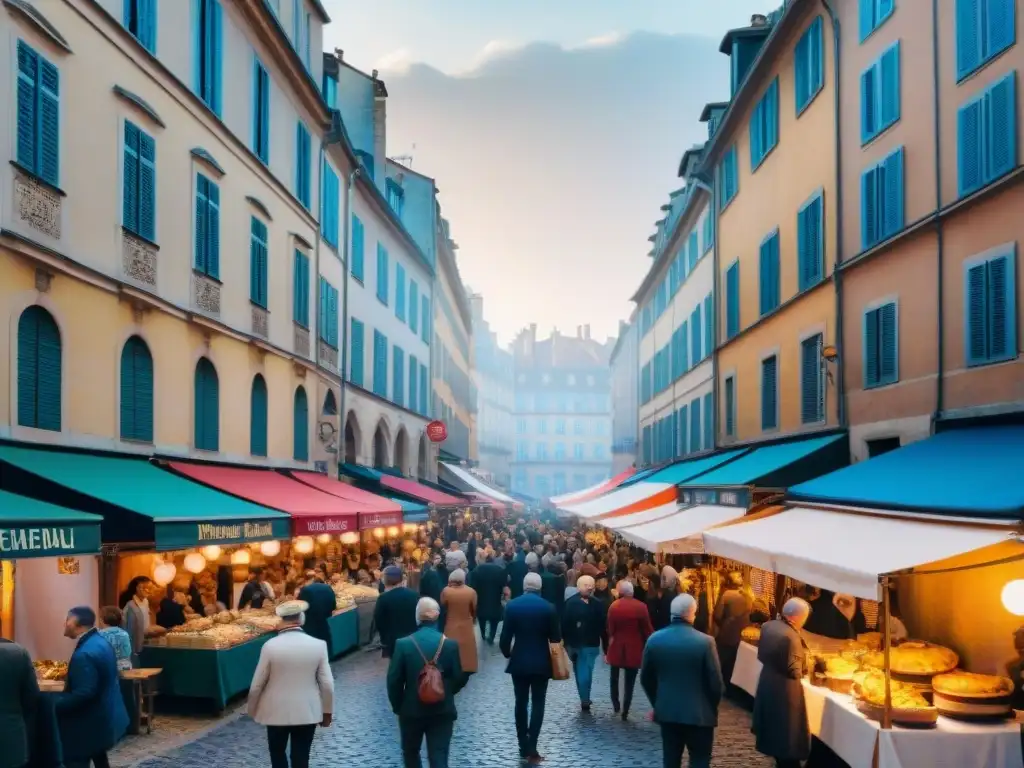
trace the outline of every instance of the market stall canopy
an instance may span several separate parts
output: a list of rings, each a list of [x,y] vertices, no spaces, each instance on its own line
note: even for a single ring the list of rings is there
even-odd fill
[[[382,475],[380,479],[381,486],[429,504],[433,504],[437,507],[449,507],[466,506],[470,503],[465,499],[460,498],[407,478]]]
[[[429,518],[429,508],[423,504],[402,499],[390,496],[388,500],[400,505],[402,512],[402,522],[407,523],[415,523],[426,522]]]
[[[682,483],[684,487],[708,487],[753,486],[764,488],[785,488],[849,465],[849,440],[847,434],[842,433],[763,446],[751,450],[730,461]]]
[[[474,502],[478,504],[487,506],[497,512],[505,512],[510,506],[498,500],[489,497],[482,493],[469,491],[464,494]]]
[[[662,552],[673,554],[702,554],[704,550],[702,533],[708,529],[744,516],[745,509],[736,506],[698,505],[680,508],[675,514],[648,522],[616,530],[617,533],[628,541],[652,553]]]
[[[374,512],[381,513],[396,513],[401,512],[403,508],[400,502],[386,495],[379,495],[315,472],[293,471],[289,473],[291,477],[314,488],[319,491],[344,499],[356,502]]]
[[[550,498],[551,504],[556,507],[562,507],[566,505],[580,503],[590,500],[616,488],[637,473],[634,468],[630,468],[615,476],[585,489]]]
[[[1019,520],[1024,518],[1024,485],[1018,479],[1024,463],[1024,425],[952,429],[791,488],[786,498],[798,501],[886,509],[896,509],[954,516],[998,520]]]
[[[69,509],[8,492],[0,491],[0,559],[10,559],[98,554],[101,547],[101,517]]]
[[[168,466],[171,470],[198,482],[258,504],[285,512],[292,517],[294,535],[340,534],[358,529],[358,514],[374,511],[360,503],[325,493],[273,470],[241,468],[179,462],[170,462]]]
[[[221,493],[155,466],[146,459],[27,448],[0,445],[0,485],[7,489],[61,506],[101,513],[103,542],[134,543],[153,542],[157,550],[172,550],[210,544],[232,544],[289,538],[290,518],[286,514]]]
[[[616,531],[631,526],[650,522],[675,514],[685,507],[678,502],[674,501],[666,504],[642,511],[615,517],[610,517],[600,522],[602,526]]]
[[[490,499],[502,502],[508,505],[521,508],[523,505],[508,495],[493,487],[474,475],[469,471],[455,464],[442,463],[440,467],[447,472],[454,481],[452,485],[468,492],[482,494]]]
[[[642,481],[646,483],[666,483],[674,485],[679,485],[727,463],[747,453],[747,448],[737,450],[727,450],[697,458],[679,461],[657,470]]]
[[[926,566],[935,570],[944,561],[962,554],[1012,542],[1014,531],[1008,527],[953,524],[924,519],[793,507],[780,512],[706,531],[703,536],[706,552],[797,579],[820,588],[872,600],[879,600],[879,583],[882,576]]]
[[[646,510],[677,502],[677,488],[672,484],[643,482],[616,490],[592,500],[566,506],[563,511],[585,519],[597,519],[615,515],[623,515]]]

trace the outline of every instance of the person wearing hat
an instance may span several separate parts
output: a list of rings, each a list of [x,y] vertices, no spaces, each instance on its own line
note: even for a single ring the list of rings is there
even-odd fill
[[[305,622],[304,629],[306,634],[325,642],[329,658],[333,655],[330,630],[328,621],[333,614],[337,607],[337,598],[332,588],[314,571],[307,571],[308,583],[299,590],[297,599],[308,604],[308,608],[305,612]]]
[[[311,748],[317,726],[330,727],[333,712],[334,682],[330,667],[327,644],[303,631],[309,604],[299,599],[282,603],[275,610],[282,623],[277,635],[263,645],[248,696],[248,715],[258,723],[266,726],[271,768],[289,768],[288,752],[290,742],[291,768],[309,768]]]
[[[404,577],[401,568],[397,566],[388,566],[383,572],[384,592],[376,602],[374,613],[374,624],[380,639],[383,658],[391,658],[397,639],[413,634],[416,630],[415,609],[420,596],[414,591],[403,584]]]

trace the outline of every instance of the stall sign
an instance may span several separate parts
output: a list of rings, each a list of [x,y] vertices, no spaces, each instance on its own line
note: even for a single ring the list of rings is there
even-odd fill
[[[429,423],[426,428],[426,433],[428,438],[431,442],[438,443],[445,441],[448,436],[447,428],[444,422],[439,420],[434,420]]]
[[[719,504],[725,506],[733,506],[746,508],[749,503],[749,492],[745,491],[732,490],[730,491],[719,491],[718,495],[719,499]]]
[[[312,518],[294,517],[294,523],[295,535],[308,535],[339,534],[357,530],[357,519],[355,513],[347,516],[320,518]]]
[[[682,491],[680,494],[680,500],[682,504],[687,505],[692,505],[692,493],[689,491]]]
[[[704,504],[716,504],[718,499],[717,491],[707,490],[694,491],[694,503],[699,505]]]
[[[95,553],[100,551],[100,530],[98,525],[84,525],[80,526],[31,526],[0,528],[0,556],[8,559],[61,556]]]
[[[155,537],[157,548],[163,550],[213,544],[233,544],[271,540],[280,540],[291,538],[290,517],[283,516],[279,519],[249,521],[171,522],[160,522],[155,525]]]
[[[359,526],[360,530],[366,530],[375,528],[395,526],[400,525],[404,522],[402,511],[397,511],[393,512],[359,514]]]

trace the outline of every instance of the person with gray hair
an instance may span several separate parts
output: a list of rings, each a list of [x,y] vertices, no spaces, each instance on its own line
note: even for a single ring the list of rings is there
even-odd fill
[[[780,617],[762,626],[757,655],[762,666],[755,697],[752,725],[757,750],[776,761],[778,768],[799,768],[800,762],[809,758],[811,743],[802,680],[807,671],[806,645],[802,636],[802,629],[811,613],[810,605],[802,598],[792,598],[784,604]]]
[[[440,603],[444,611],[443,630],[447,636],[458,644],[461,662],[462,671],[467,674],[475,673],[478,668],[478,657],[475,632],[478,598],[476,590],[466,585],[466,572],[459,568],[450,573],[447,587],[442,591]]]
[[[625,683],[624,697],[621,702],[621,716],[624,721],[628,719],[637,676],[641,666],[644,647],[653,630],[649,611],[646,604],[634,598],[634,585],[629,581],[623,580],[616,585],[619,597],[608,609],[606,630],[608,641],[606,659],[611,668],[610,681],[612,706],[617,715],[620,711],[619,684],[620,673],[624,673]]]
[[[589,712],[591,705],[591,694],[594,665],[600,653],[606,618],[604,604],[593,596],[595,585],[594,577],[580,576],[577,582],[578,593],[572,596],[565,604],[561,627],[563,637],[569,657],[572,662],[575,680],[583,712]]]
[[[538,752],[538,740],[543,722],[548,684],[552,674],[550,644],[561,642],[561,629],[555,608],[541,596],[542,580],[539,573],[531,570],[523,579],[523,594],[507,603],[499,645],[502,653],[509,661],[505,672],[512,676],[515,700],[515,721],[520,758],[535,766],[544,760]]]
[[[652,634],[644,650],[640,678],[643,689],[654,706],[654,719],[661,726],[663,763],[666,768],[679,768],[685,751],[689,753],[689,765],[693,768],[710,768],[718,710],[724,689],[717,651],[713,639],[693,627],[697,609],[697,600],[687,592],[675,596],[670,603],[670,625]]]

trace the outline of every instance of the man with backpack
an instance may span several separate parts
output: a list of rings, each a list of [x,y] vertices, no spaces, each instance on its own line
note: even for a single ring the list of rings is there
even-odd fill
[[[454,697],[466,684],[468,676],[463,673],[457,643],[444,635],[435,628],[440,615],[440,607],[434,599],[425,597],[418,601],[415,614],[419,629],[411,635],[397,640],[388,670],[387,689],[391,707],[399,719],[404,768],[421,768],[420,749],[425,736],[429,768],[448,768],[449,749],[457,716]]]

